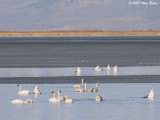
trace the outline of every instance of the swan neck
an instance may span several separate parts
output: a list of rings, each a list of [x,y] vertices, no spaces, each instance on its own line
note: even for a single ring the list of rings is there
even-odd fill
[[[82,80],[82,87],[83,85],[83,78]]]
[[[19,85],[19,91],[21,91],[21,85]]]
[[[56,98],[56,93],[54,93],[54,98]]]
[[[87,86],[85,82],[85,91],[86,93]]]

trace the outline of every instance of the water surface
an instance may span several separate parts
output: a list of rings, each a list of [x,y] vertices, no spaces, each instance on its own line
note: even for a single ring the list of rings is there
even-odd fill
[[[121,84],[99,84],[99,92],[103,97],[104,101],[100,102],[96,102],[95,99],[96,93],[74,93],[73,91],[72,84],[40,84],[39,87],[42,93],[37,97],[33,94],[27,96],[20,96],[16,93],[18,93],[18,86],[15,84],[0,84],[0,91],[1,101],[0,108],[4,108],[0,110],[0,119],[5,120],[9,120],[13,119],[20,120],[42,120],[46,119],[49,120],[53,119],[60,120],[89,120],[98,120],[96,119],[102,120],[106,119],[115,120],[122,120],[126,119],[131,120],[159,120],[160,114],[159,115],[160,107],[160,84],[150,83],[151,84],[143,83],[139,84],[130,83]],[[67,95],[76,101],[72,104],[65,104],[64,102],[56,103],[48,103],[48,99],[54,96],[51,93],[52,90],[61,90],[63,95]],[[33,104],[14,104],[10,103],[10,101],[18,98],[25,100],[29,98],[33,99]],[[155,91],[155,100],[151,101],[147,99],[141,98],[149,92],[152,87]],[[22,85],[23,90],[24,89],[30,90],[33,93],[34,88],[35,84],[26,84]],[[88,88],[94,88],[96,84],[88,84]]]

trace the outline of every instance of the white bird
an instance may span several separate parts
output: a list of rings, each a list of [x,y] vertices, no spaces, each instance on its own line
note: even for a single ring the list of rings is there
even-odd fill
[[[13,100],[9,102],[19,104],[26,103],[32,103],[32,101],[33,100],[29,99],[25,101],[20,99],[15,99],[17,100]]]
[[[60,99],[56,98],[56,92],[54,91],[50,92],[54,94],[54,97],[49,99],[49,102],[60,102]]]
[[[81,71],[80,67],[78,67],[76,72],[79,73],[81,73]]]
[[[103,101],[102,95],[101,97],[99,94],[96,96],[96,101],[98,102]]]
[[[143,98],[148,98],[150,100],[154,100],[155,96],[154,89],[152,88],[148,95]]]
[[[95,69],[97,71],[103,71],[102,67],[101,69],[100,66],[96,66]]]
[[[40,94],[40,91],[38,86],[36,85],[34,90],[34,94]]]
[[[114,72],[118,72],[119,71],[117,66],[118,65],[114,66]]]
[[[22,95],[23,94],[29,94],[31,92],[28,90],[21,90],[21,84],[17,85],[19,86],[19,90],[18,94]]]
[[[81,84],[75,85],[72,86],[75,88],[80,88],[84,87],[84,86],[83,82],[84,84],[84,79],[82,79],[82,84],[80,85]]]
[[[66,96],[65,97],[65,103],[74,103],[74,100],[69,98]]]
[[[99,83],[97,82],[96,84],[96,88],[90,88],[89,87],[88,92],[98,92],[98,87]]]
[[[109,71],[111,70],[111,69],[109,64],[107,67],[108,72]]]

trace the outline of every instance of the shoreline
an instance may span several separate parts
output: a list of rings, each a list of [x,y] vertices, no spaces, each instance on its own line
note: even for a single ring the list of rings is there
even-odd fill
[[[92,31],[0,31],[0,36],[3,37],[8,37],[6,36],[10,37],[15,36],[15,37],[20,36],[24,37],[25,36],[31,36],[29,37],[37,36],[41,37],[44,36],[42,37],[53,36],[111,36],[118,35],[123,36],[128,35],[126,36],[130,35],[134,35],[136,36],[141,35],[143,36],[152,35],[150,36],[155,35],[160,35],[160,31],[156,30],[158,31],[153,30],[143,31],[99,31],[94,30]]]

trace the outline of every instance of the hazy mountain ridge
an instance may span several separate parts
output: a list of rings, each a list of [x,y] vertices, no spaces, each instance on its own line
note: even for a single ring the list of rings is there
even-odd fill
[[[40,0],[9,0],[11,1],[2,0],[0,6],[0,10],[3,12],[0,12],[1,19],[0,22],[0,31],[7,30],[12,30],[10,31],[16,30],[21,31],[21,30],[25,31],[32,30],[146,30],[151,29],[158,30],[160,26],[160,16],[159,9],[160,5],[149,6],[139,5],[140,6],[129,5],[127,0],[119,1],[121,0],[62,0],[46,0],[48,1]]]

